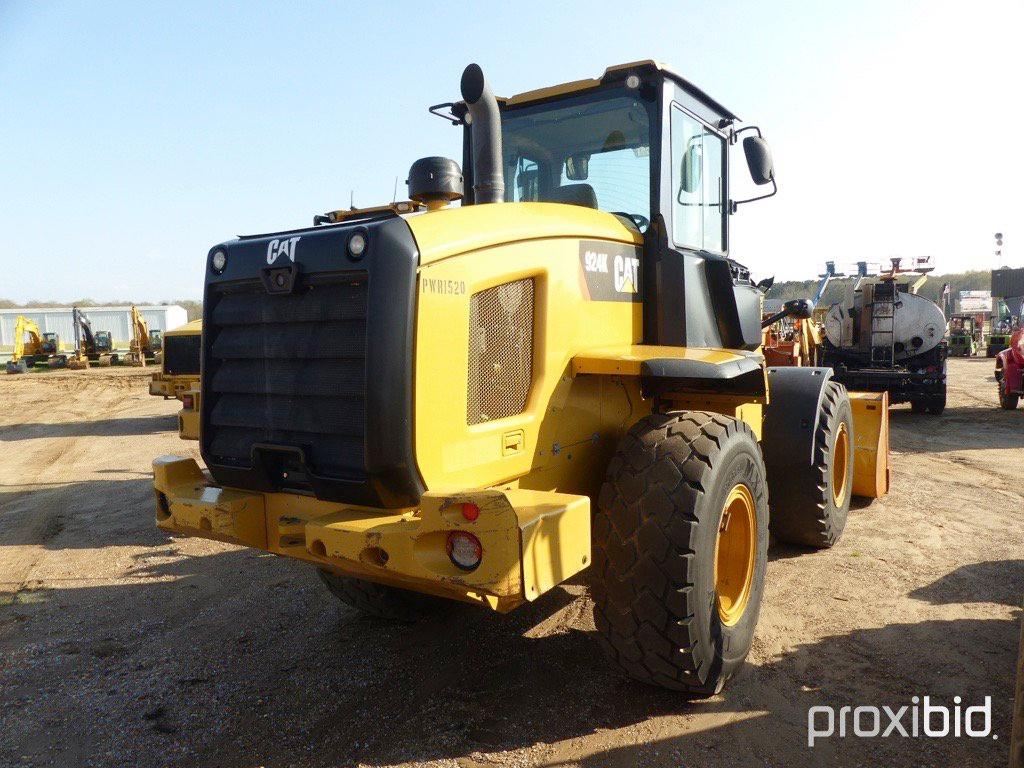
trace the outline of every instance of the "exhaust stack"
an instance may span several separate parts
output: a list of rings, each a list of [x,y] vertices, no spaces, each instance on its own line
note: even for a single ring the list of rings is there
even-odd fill
[[[497,102],[486,81],[479,65],[472,63],[465,68],[461,80],[461,93],[469,111],[472,136],[474,204],[503,202],[505,190],[503,168],[500,115]]]

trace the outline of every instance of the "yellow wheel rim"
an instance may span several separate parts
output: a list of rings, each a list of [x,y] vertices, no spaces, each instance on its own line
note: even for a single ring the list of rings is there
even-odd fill
[[[838,508],[845,502],[847,490],[847,479],[849,463],[849,434],[845,423],[841,421],[835,442],[832,466],[832,489],[834,505]]]
[[[717,607],[722,624],[729,626],[735,625],[742,617],[749,602],[755,567],[756,555],[757,529],[755,506],[752,494],[746,485],[736,484],[729,493],[724,505],[716,544],[714,570]]]

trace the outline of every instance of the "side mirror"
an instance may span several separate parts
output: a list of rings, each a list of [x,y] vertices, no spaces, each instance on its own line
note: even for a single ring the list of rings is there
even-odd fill
[[[589,173],[589,166],[590,154],[578,154],[566,158],[565,165],[565,172],[568,179],[574,181],[584,181],[588,179]]]
[[[796,319],[808,319],[813,316],[814,304],[810,299],[793,299],[784,303],[781,311],[762,319],[761,325],[762,329],[769,327],[786,317],[792,317]]]
[[[812,317],[813,313],[813,303],[808,299],[802,298],[788,301],[784,303],[783,309],[787,315],[797,319],[808,319]]]
[[[772,276],[759,281],[756,285],[757,289],[766,294],[771,288],[774,284],[774,276]]]
[[[743,148],[751,178],[756,185],[763,185],[769,183],[773,180],[774,172],[771,151],[766,141],[761,136],[749,136],[743,139]]]
[[[772,184],[771,192],[742,200],[730,201],[730,213],[735,213],[740,205],[774,196],[778,190],[774,175],[774,168],[770,149],[757,126],[748,126],[734,133],[732,137],[733,144],[738,140],[739,134],[749,131],[757,134],[745,137],[742,142],[745,156],[751,177],[755,185]]]
[[[695,192],[700,188],[702,165],[702,153],[700,144],[691,144],[683,156],[681,170],[681,179],[680,186],[682,192],[691,193]]]

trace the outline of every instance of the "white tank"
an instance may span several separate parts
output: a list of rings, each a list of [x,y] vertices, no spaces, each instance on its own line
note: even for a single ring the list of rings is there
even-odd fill
[[[895,313],[894,334],[895,359],[900,360],[929,351],[938,345],[944,337],[946,328],[945,316],[939,306],[921,296],[900,291]],[[824,322],[825,335],[833,346],[844,348],[853,348],[854,322],[860,322],[861,309],[860,304],[861,297],[858,293],[855,306],[857,311],[852,319],[843,304],[833,304],[829,309]],[[863,337],[860,346],[866,350],[869,345]],[[876,329],[879,322],[876,318]]]

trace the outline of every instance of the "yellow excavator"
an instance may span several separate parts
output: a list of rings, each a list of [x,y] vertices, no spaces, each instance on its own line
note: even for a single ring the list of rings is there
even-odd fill
[[[810,366],[769,367],[761,351],[761,295],[747,269],[729,254],[729,220],[741,205],[775,194],[774,165],[762,134],[676,72],[653,61],[609,67],[601,76],[498,99],[475,64],[463,71],[460,100],[431,108],[463,132],[462,164],[435,156],[413,162],[407,181],[410,200],[379,208],[318,215],[312,227],[237,238],[210,248],[205,264],[200,398],[192,401],[204,469],[191,457],[161,456],[154,461],[155,523],[166,531],[225,541],[304,561],[315,567],[336,597],[377,617],[413,619],[451,598],[506,612],[533,601],[584,569],[591,569],[596,633],[614,665],[634,678],[698,698],[714,695],[740,669],[754,639],[767,570],[769,537],[808,548],[833,546],[844,530],[852,496],[884,494],[883,412],[876,403],[859,414],[830,369]],[[730,147],[741,146],[754,187],[746,200],[729,186]]]
[[[52,347],[56,351],[56,336],[49,340],[46,339],[35,322],[23,316],[16,317],[15,326],[14,348],[12,358],[7,362],[6,369],[8,374],[25,373],[32,366],[37,358],[44,356],[44,347]],[[26,334],[29,338],[26,342]]]
[[[127,366],[146,367],[147,361],[159,363],[156,339],[160,337],[159,331],[150,331],[143,315],[136,306],[132,305],[130,310],[131,316],[130,320],[131,324],[132,337],[129,347],[129,351],[125,359]]]

